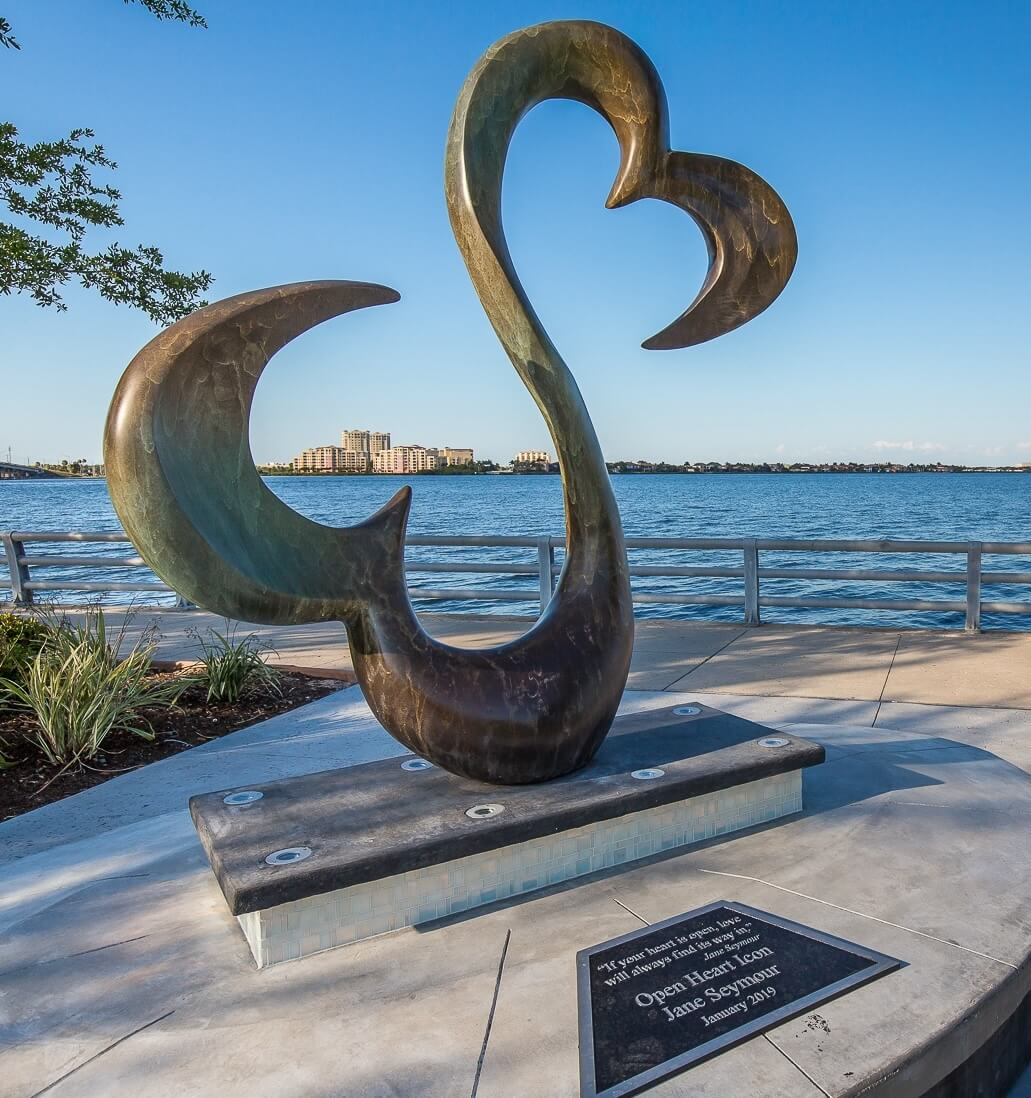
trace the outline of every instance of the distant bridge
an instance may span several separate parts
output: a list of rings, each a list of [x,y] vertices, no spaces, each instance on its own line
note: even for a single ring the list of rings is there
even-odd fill
[[[0,461],[0,479],[56,479],[59,474],[34,466],[26,466]]]

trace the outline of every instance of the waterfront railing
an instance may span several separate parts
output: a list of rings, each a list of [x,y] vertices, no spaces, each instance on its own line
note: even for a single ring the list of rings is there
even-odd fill
[[[984,587],[1031,585],[1031,571],[984,568],[985,557],[1031,557],[1031,543],[909,540],[826,540],[771,538],[682,538],[632,537],[627,539],[635,605],[738,607],[745,624],[759,625],[763,608],[784,607],[807,610],[936,612],[962,615],[967,631],[981,631],[982,615],[1031,616],[1031,601],[984,598]],[[410,536],[406,540],[412,555],[406,563],[412,599],[454,603],[533,603],[541,614],[553,594],[565,538],[522,536]],[[126,534],[118,532],[0,532],[7,576],[0,572],[0,589],[6,586],[16,607],[79,595],[89,598],[111,594],[176,596],[171,588],[157,580],[137,554],[110,556],[102,546],[132,546]],[[768,562],[770,557],[807,558],[824,554],[905,555],[904,559],[956,559],[958,568],[892,568],[812,567]],[[964,593],[962,598],[853,597],[818,592],[827,582],[872,584],[951,585]],[[433,575],[457,577],[480,575],[506,577],[522,586],[432,586]],[[426,549],[503,551],[514,560],[427,559]],[[692,555],[713,554],[732,563],[668,563],[677,550]],[[689,590],[671,581],[720,580],[718,593]],[[774,593],[787,580],[792,587],[817,588],[817,593]],[[78,555],[37,549],[55,546],[83,546]],[[660,582],[660,590],[640,590],[641,581]],[[662,563],[639,563],[648,556],[662,556]],[[68,577],[69,570],[97,578]],[[113,570],[125,579],[102,575]]]

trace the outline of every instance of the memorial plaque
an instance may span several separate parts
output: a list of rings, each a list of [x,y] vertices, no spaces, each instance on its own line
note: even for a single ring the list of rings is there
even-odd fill
[[[720,901],[578,952],[577,958],[580,1023],[581,1095],[585,1098],[616,1098],[637,1093],[692,1065],[838,995],[901,966],[904,962],[743,904]]]

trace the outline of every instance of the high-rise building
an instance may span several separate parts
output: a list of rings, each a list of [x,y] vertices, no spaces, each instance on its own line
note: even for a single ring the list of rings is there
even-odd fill
[[[355,428],[344,430],[341,434],[341,440],[340,445],[343,449],[372,454],[380,450],[390,448],[391,442],[390,432],[373,431]]]
[[[340,447],[346,450],[358,452],[370,452],[370,432],[365,429],[349,429],[343,431],[341,435]]]
[[[372,456],[373,472],[403,474],[437,469],[440,460],[435,452],[419,445],[406,446],[402,445],[376,451]]]

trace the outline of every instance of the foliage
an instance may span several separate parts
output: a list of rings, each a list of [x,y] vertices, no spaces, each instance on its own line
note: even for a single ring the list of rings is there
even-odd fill
[[[20,45],[14,37],[9,22],[0,16],[0,45],[8,48],[21,49]]]
[[[123,731],[154,739],[139,710],[149,706],[174,704],[189,681],[156,681],[149,676],[156,641],[153,632],[145,632],[124,657],[119,654],[126,639],[128,617],[110,642],[102,608],[89,609],[81,626],[62,619],[49,622],[49,637],[24,671],[21,682],[10,678],[0,681],[19,706],[31,712],[38,725],[31,739],[51,764],[70,764],[94,758],[110,732]]]
[[[0,220],[0,293],[28,293],[40,305],[65,309],[60,289],[73,278],[111,302],[136,306],[161,325],[173,322],[205,303],[198,296],[212,284],[209,272],[182,273],[165,269],[162,253],[154,246],[123,247],[115,243],[96,253],[85,250],[84,237],[91,226],[108,229],[124,224],[117,205],[121,195],[112,185],[94,182],[92,169],[115,169],[101,144],[92,144],[93,130],[77,127],[66,137],[54,141],[22,142],[13,122],[0,122],[0,202],[16,217],[50,235],[35,235],[26,228]],[[176,20],[198,27],[207,26],[202,16],[180,0],[139,0],[156,18]],[[0,17],[0,45],[20,50],[9,23]]]
[[[26,670],[45,643],[50,634],[49,628],[39,619],[25,615],[6,612],[0,614],[0,711],[10,705],[10,694],[2,684],[4,680],[23,681]],[[0,770],[4,766],[0,758]]]
[[[260,690],[281,693],[278,673],[265,662],[262,653],[269,647],[262,644],[253,633],[238,639],[235,627],[231,628],[227,626],[225,633],[210,629],[206,637],[196,636],[202,650],[201,666],[197,670],[197,681],[207,687],[207,701],[235,703],[245,694]]]
[[[33,659],[43,646],[50,634],[50,629],[43,621],[28,615],[5,612],[0,614],[0,676],[13,677]]]

